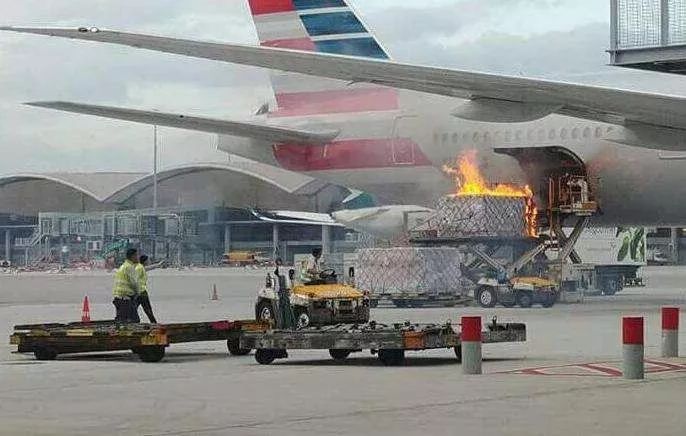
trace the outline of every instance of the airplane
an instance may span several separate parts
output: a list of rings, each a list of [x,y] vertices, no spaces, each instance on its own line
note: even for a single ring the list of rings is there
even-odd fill
[[[75,29],[4,27],[0,30],[52,36],[128,46],[191,57],[271,69],[276,107],[265,105],[249,120],[225,120],[69,102],[33,102],[32,106],[219,134],[219,150],[374,194],[384,206],[355,214],[338,213],[342,221],[350,224],[374,221],[385,213],[381,226],[396,224],[404,209],[431,207],[439,196],[455,191],[454,181],[441,170],[467,151],[476,150],[478,165],[487,180],[527,184],[535,188],[537,205],[545,205],[548,196],[541,176],[553,168],[586,175],[602,211],[592,222],[599,226],[679,226],[686,216],[686,185],[682,180],[686,165],[680,151],[686,150],[686,98],[619,89],[408,64],[390,60],[385,49],[346,0],[248,0],[260,41],[260,46],[197,41],[104,30],[87,26]]]

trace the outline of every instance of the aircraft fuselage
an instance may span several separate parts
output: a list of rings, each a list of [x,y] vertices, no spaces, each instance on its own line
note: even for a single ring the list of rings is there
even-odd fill
[[[342,185],[376,194],[380,202],[388,204],[411,204],[431,207],[437,198],[455,190],[453,180],[441,170],[444,164],[454,163],[457,157],[471,150],[476,150],[480,167],[487,180],[495,182],[531,183],[515,158],[494,152],[495,148],[561,146],[573,152],[584,162],[602,212],[594,221],[603,225],[681,225],[686,217],[686,207],[680,199],[686,198],[686,184],[682,183],[686,161],[661,159],[661,151],[624,145],[609,139],[621,138],[624,129],[620,126],[555,115],[532,122],[520,123],[493,123],[468,121],[449,115],[461,100],[406,92],[400,92],[402,111],[331,114],[292,118],[269,117],[269,122],[318,128],[323,127],[341,129],[341,134],[333,143],[320,146],[305,146],[298,144],[281,144],[270,147],[248,140],[225,136],[220,142],[220,149]]]

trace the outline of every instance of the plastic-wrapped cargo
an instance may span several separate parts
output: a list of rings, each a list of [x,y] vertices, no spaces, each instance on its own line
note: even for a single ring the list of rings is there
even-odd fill
[[[395,247],[393,248],[379,248],[361,249],[357,251],[356,272],[355,282],[358,289],[371,292],[373,294],[393,294],[410,293],[425,294],[429,296],[441,294],[462,295],[462,288],[460,263],[462,259],[460,251],[454,248],[446,247]]]
[[[438,202],[435,215],[411,232],[417,237],[459,238],[468,237],[509,237],[516,238],[528,236],[527,215],[527,198],[523,197],[466,195],[462,196],[445,196]]]

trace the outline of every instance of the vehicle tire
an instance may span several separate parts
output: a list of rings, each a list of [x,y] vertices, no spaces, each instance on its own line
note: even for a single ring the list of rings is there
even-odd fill
[[[605,280],[602,290],[602,294],[606,296],[610,296],[614,295],[621,290],[618,278],[611,278]]]
[[[558,293],[549,293],[544,295],[541,305],[545,308],[549,308],[553,306],[556,302],[558,297]]]
[[[329,349],[329,353],[332,358],[337,361],[343,361],[347,359],[347,357],[351,354],[351,350],[345,349]]]
[[[137,353],[141,361],[146,362],[153,363],[161,361],[165,355],[165,346],[145,346],[137,348]]]
[[[378,358],[381,363],[386,366],[398,366],[403,363],[405,358],[403,349],[379,349],[378,352]]]
[[[533,304],[533,297],[531,293],[526,291],[521,291],[516,293],[516,301],[518,305],[522,308],[530,308]]]
[[[481,307],[486,308],[492,308],[496,306],[497,302],[497,295],[496,291],[492,288],[483,286],[478,288],[476,297],[478,302]]]
[[[305,328],[310,326],[311,320],[310,316],[306,308],[298,307],[294,309],[295,320],[296,322],[296,328]]]
[[[249,354],[252,350],[248,348],[240,348],[240,343],[239,339],[231,338],[227,340],[227,347],[230,354],[234,356],[244,356]]]
[[[264,299],[258,302],[256,309],[256,315],[258,320],[262,321],[273,322],[275,318],[274,317],[274,306],[271,300]]]
[[[34,350],[34,355],[37,360],[41,360],[46,361],[51,360],[55,360],[58,354],[56,350],[50,347],[36,347]]]
[[[259,364],[263,365],[267,365],[272,363],[275,359],[275,353],[270,349],[257,349],[255,355],[255,359]]]
[[[462,349],[461,345],[458,345],[454,347],[454,349],[455,355],[458,362],[458,363],[462,363]]]

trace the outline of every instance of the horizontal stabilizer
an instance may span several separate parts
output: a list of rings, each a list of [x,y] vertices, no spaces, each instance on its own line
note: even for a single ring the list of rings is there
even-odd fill
[[[299,143],[316,145],[326,143],[338,136],[339,132],[334,130],[322,131],[309,131],[248,121],[232,121],[158,112],[66,102],[38,102],[26,103],[27,105],[83,114],[147,124],[249,138],[266,141],[272,143]]]

